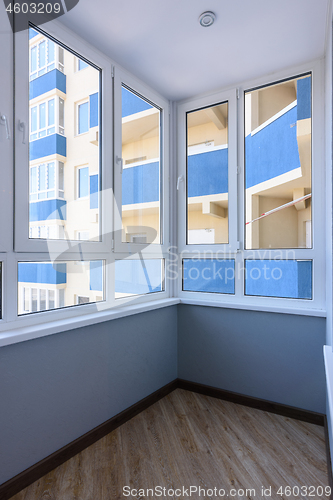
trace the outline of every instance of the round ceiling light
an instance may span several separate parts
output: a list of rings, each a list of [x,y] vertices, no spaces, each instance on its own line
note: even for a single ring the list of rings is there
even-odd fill
[[[216,17],[214,13],[210,11],[205,11],[207,12],[202,13],[199,18],[199,22],[203,27],[207,27],[211,26],[214,22]]]

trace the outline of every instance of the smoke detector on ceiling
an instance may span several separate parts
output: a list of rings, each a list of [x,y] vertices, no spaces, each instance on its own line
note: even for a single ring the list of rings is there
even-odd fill
[[[200,15],[199,20],[200,25],[204,27],[208,27],[212,25],[214,22],[216,17],[214,13],[210,11],[206,11]]]

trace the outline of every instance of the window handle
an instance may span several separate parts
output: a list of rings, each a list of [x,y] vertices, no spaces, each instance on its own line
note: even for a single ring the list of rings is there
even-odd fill
[[[118,164],[119,162],[121,167],[120,172],[122,175],[123,171],[123,158],[116,156],[116,161]]]
[[[6,115],[1,115],[0,118],[2,126],[3,124],[6,128],[6,137],[9,141],[10,139],[10,135],[8,119],[7,119]]]
[[[184,176],[182,175],[178,177],[177,182],[177,188],[178,192],[180,188],[180,183],[183,182],[184,182]]]
[[[23,136],[22,143],[23,144],[27,143],[25,141],[25,123],[19,120],[19,122],[18,127],[21,132],[23,132]]]

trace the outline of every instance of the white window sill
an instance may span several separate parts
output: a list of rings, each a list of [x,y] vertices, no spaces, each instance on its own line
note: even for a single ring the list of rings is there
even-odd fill
[[[53,321],[46,323],[21,327],[7,330],[0,333],[0,347],[38,338],[75,329],[129,316],[152,310],[158,309],[178,304],[183,304],[232,309],[299,315],[317,317],[326,317],[326,311],[319,309],[310,309],[295,307],[286,307],[278,306],[274,307],[262,304],[255,304],[231,302],[216,302],[209,300],[182,298],[168,298],[166,299],[158,300],[134,305],[115,308],[59,320]]]
[[[38,338],[58,333],[104,322],[144,312],[162,308],[177,304],[181,301],[177,298],[171,298],[133,305],[129,306],[110,309],[67,319],[63,319],[42,324],[23,327],[0,332],[0,347]]]
[[[197,305],[211,307],[216,307],[229,309],[236,309],[252,311],[256,311],[276,313],[287,314],[300,315],[316,317],[322,317],[326,318],[326,310],[321,309],[296,307],[274,306],[257,303],[258,304],[250,303],[230,302],[210,301],[212,300],[197,299],[181,298],[180,303],[184,304],[193,305]]]

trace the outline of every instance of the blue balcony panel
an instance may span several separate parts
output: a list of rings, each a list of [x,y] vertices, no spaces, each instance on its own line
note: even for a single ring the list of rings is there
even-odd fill
[[[297,119],[297,105],[283,115],[252,136],[248,135],[245,140],[246,176],[246,189],[291,171],[300,167],[300,162],[297,139],[297,129],[296,125]]]
[[[287,260],[283,261],[257,260],[247,260],[245,264],[246,270],[245,295],[287,298],[312,299],[312,261],[301,261]]]
[[[183,259],[183,291],[205,292],[229,294],[235,294],[235,261],[232,259],[228,260],[206,259],[195,260],[191,259]]]
[[[90,209],[93,209],[98,208],[99,186],[98,178],[98,174],[96,174],[90,176]]]
[[[30,161],[54,154],[58,154],[66,157],[66,137],[58,134],[53,134],[31,142],[30,141],[29,148],[29,157]]]
[[[142,165],[139,165],[134,167],[124,168],[122,176],[122,205],[153,202],[159,201],[159,162],[153,162]]]
[[[115,262],[115,289],[116,293],[140,294],[144,294],[161,291],[163,290],[162,275],[162,269],[163,261],[159,259],[146,259],[144,262],[144,267],[140,260],[119,260]]]
[[[148,103],[144,100],[134,94],[126,89],[127,88],[122,87],[122,117],[130,116],[130,115],[153,108],[153,106]]]
[[[191,197],[208,195],[213,194],[220,194],[228,192],[228,148],[191,155],[188,158],[188,196]]]
[[[97,291],[103,291],[103,262],[104,261],[101,260],[97,261],[90,261],[90,290]]]
[[[18,265],[18,283],[28,283],[51,284],[55,285],[62,284],[66,284],[67,270],[66,263],[56,263],[26,262],[19,262]]]
[[[297,261],[298,279],[298,298],[307,299],[312,299],[312,261]]]
[[[99,125],[99,96],[98,92],[89,96],[90,105],[89,106],[90,112],[89,123],[89,127],[91,128]]]
[[[312,80],[311,76],[306,77],[297,81],[297,120],[299,120],[311,118],[311,110]]]
[[[31,81],[29,85],[29,98],[30,100],[54,89],[58,89],[64,93],[66,93],[66,76],[62,72],[57,69],[53,69],[52,71],[48,72],[41,76]]]
[[[29,218],[30,222],[36,221],[55,220],[66,220],[66,201],[62,199],[48,199],[39,201],[35,202],[30,202],[29,207]]]

